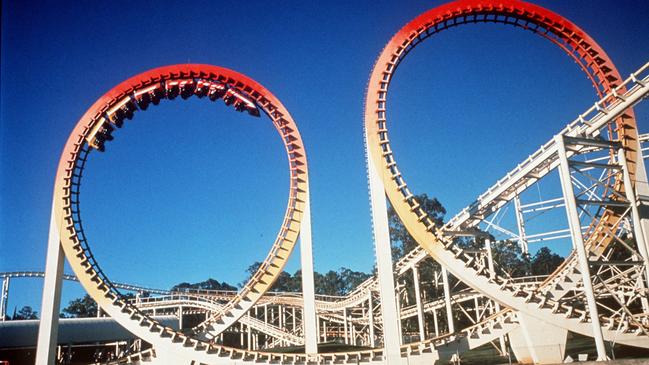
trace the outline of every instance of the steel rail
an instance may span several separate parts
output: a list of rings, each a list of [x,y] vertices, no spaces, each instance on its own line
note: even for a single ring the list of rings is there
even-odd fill
[[[225,361],[223,356],[213,354],[227,352],[236,357],[240,354],[238,350],[212,344],[163,326],[122,299],[118,290],[103,272],[92,254],[82,226],[79,205],[81,178],[90,149],[104,150],[106,141],[111,139],[114,128],[119,127],[137,111],[146,109],[151,103],[156,104],[162,99],[187,98],[194,95],[215,100],[222,97],[226,104],[258,116],[260,108],[269,117],[284,143],[290,169],[290,187],[287,208],[283,224],[269,253],[259,269],[237,295],[223,307],[222,311],[197,328],[197,333],[205,333],[213,337],[235,322],[268,290],[283,268],[297,240],[308,189],[307,162],[303,143],[296,126],[289,113],[274,95],[253,80],[232,70],[208,65],[176,65],[155,69],[133,77],[112,89],[98,100],[81,118],[70,135],[62,153],[55,182],[54,217],[63,249],[70,265],[83,286],[105,311],[127,329],[156,347],[171,348],[181,357],[209,363]]]
[[[137,292],[145,292],[155,294],[166,295],[171,293],[171,291],[162,289],[158,289],[146,287],[130,284],[121,283],[117,282],[113,282],[113,286],[116,288],[128,291]],[[16,272],[0,272],[0,278],[44,278],[44,272],[32,271],[18,271]],[[68,274],[63,274],[63,280],[79,282],[78,278],[74,275]]]
[[[512,293],[512,287],[506,278],[495,277],[490,283],[480,272],[475,272],[469,257],[460,249],[448,243],[425,215],[409,191],[394,162],[387,137],[385,114],[385,99],[389,82],[401,59],[419,42],[435,32],[457,25],[472,22],[490,22],[510,24],[530,30],[547,38],[569,53],[592,80],[600,96],[618,87],[619,75],[605,53],[581,30],[561,17],[542,8],[525,3],[511,0],[494,2],[473,0],[457,2],[431,10],[418,18],[393,39],[377,62],[376,67],[368,87],[368,101],[366,105],[366,130],[370,157],[379,166],[383,166],[383,176],[386,192],[397,212],[415,238],[433,257],[457,276],[477,289],[509,306],[557,324],[556,313],[568,314],[567,322],[571,323],[571,329],[578,328],[577,332],[582,332],[587,327],[576,325],[572,309],[561,303],[553,307],[551,316],[546,305],[553,302],[533,297],[523,301],[514,294],[502,296],[495,295],[497,288]],[[218,362],[219,357],[253,361],[298,362],[311,360],[302,355],[274,355],[261,352],[239,351],[210,345],[176,334],[162,331],[172,338],[171,343],[182,343],[187,347],[216,352],[216,357],[206,355],[197,357],[202,361]],[[83,236],[78,242],[74,242],[69,246],[79,245],[81,250],[67,252],[80,255],[80,263],[90,276],[89,287],[97,286],[111,301],[111,284],[99,270],[90,252],[80,245],[86,242]],[[315,361],[352,361],[373,360],[382,357],[381,350],[338,354],[318,355]],[[626,112],[617,119],[617,138],[624,146],[634,139],[635,127],[632,112]],[[88,151],[81,140],[77,140],[77,145],[71,150],[72,154],[81,157],[73,160],[67,171],[80,171],[77,161],[84,163]],[[427,344],[420,343],[402,347],[402,355],[422,354]],[[62,228],[72,231],[80,227],[80,220],[67,221],[58,217]],[[104,129],[104,123],[85,124],[91,134]],[[605,212],[596,224],[615,219],[615,212]],[[147,318],[139,318],[127,309],[128,316],[148,326]],[[70,196],[63,193],[69,200],[59,204],[64,209],[72,210]],[[616,100],[605,99],[605,103],[597,106],[597,110],[605,109]],[[495,322],[512,317],[507,312],[490,320]],[[92,137],[87,141],[90,146],[102,148]],[[629,152],[627,158],[633,166],[636,162],[633,153]],[[64,189],[73,190],[74,183],[65,185],[65,181],[60,185]],[[374,78],[377,68],[386,66],[384,70]],[[377,101],[373,106],[370,100],[370,94]],[[68,183],[76,178],[68,174]],[[82,265],[84,259],[91,262],[86,266]],[[429,343],[439,343],[439,338]],[[122,105],[117,102],[112,108]],[[487,191],[493,195],[498,191]],[[617,342],[625,342],[618,337]],[[74,216],[78,211],[68,214]]]
[[[599,111],[608,112],[625,101],[615,95],[627,92],[618,88],[621,78],[604,52],[588,35],[576,26],[558,15],[535,5],[517,1],[476,1],[466,0],[440,6],[421,15],[402,28],[390,41],[379,57],[372,72],[368,85],[365,109],[365,129],[369,156],[380,169],[379,174],[386,189],[386,193],[392,205],[409,232],[426,251],[462,281],[496,301],[558,326],[589,335],[593,329],[572,318],[573,308],[563,303],[547,308],[548,298],[521,298],[508,286],[507,279],[499,277],[490,279],[482,272],[473,267],[472,258],[446,238],[422,209],[407,186],[404,178],[398,169],[389,141],[387,125],[386,107],[388,88],[394,73],[404,56],[420,42],[432,34],[457,25],[478,21],[511,24],[540,33],[557,44],[580,64],[592,80],[599,94],[606,102],[595,107],[598,112],[591,121],[598,122],[609,117],[600,115]],[[616,138],[624,146],[628,146],[638,138],[632,111],[625,108],[616,117]],[[497,188],[489,190],[478,200],[494,201],[504,191],[501,180]],[[607,210],[593,226],[607,225],[616,218],[615,212]],[[627,160],[636,161],[635,150],[626,148]],[[524,190],[524,186],[515,186],[510,195]],[[553,153],[544,151],[544,160],[549,160]],[[556,316],[557,312],[569,315],[567,320]],[[524,174],[528,176],[541,171],[529,170]],[[471,213],[475,213],[481,206],[471,206]],[[505,181],[515,181],[510,174],[505,177]],[[475,218],[482,219],[488,214],[478,214]],[[633,164],[630,170],[635,173]],[[531,29],[528,24],[535,24]]]
[[[199,308],[212,313],[217,313],[221,311],[224,305],[208,297],[199,295],[183,294],[173,294],[161,297],[140,298],[139,302],[130,303],[141,309],[159,309],[177,307],[180,305]],[[287,332],[283,329],[273,325],[264,322],[247,314],[239,318],[239,322],[256,330],[263,333],[288,342],[295,345],[304,345],[304,339]]]

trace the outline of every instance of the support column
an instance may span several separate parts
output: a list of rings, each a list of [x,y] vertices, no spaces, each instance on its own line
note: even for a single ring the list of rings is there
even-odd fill
[[[649,241],[649,237],[647,237],[647,232],[643,230],[640,213],[638,206],[640,202],[636,198],[635,190],[631,180],[628,168],[628,164],[623,149],[618,150],[618,159],[623,168],[624,186],[627,199],[630,203],[633,223],[634,234],[639,252],[644,262],[644,272],[647,285],[649,285],[649,256],[647,242]]]
[[[62,284],[62,279],[64,264],[64,253],[59,240],[59,230],[60,228],[55,220],[54,203],[53,203],[50,226],[46,263],[41,310],[41,316],[39,327],[36,355],[36,364],[43,365],[54,365],[55,361],[56,349],[58,333],[58,325]]]
[[[323,341],[326,342],[327,342],[328,338],[327,333],[327,322],[324,318],[322,321],[323,333]]]
[[[281,330],[285,330],[284,325],[285,327],[285,322],[284,309],[282,304],[278,304],[278,326]],[[283,339],[279,339],[279,343],[282,347],[286,345],[285,341]]]
[[[317,349],[318,335],[316,325],[315,293],[314,282],[311,227],[310,204],[310,198],[307,191],[305,195],[304,209],[300,231],[300,252],[302,280],[303,308],[303,326],[305,349],[305,353],[310,354],[317,354]]]
[[[264,304],[264,316],[263,321],[264,319],[264,323],[267,327],[268,323],[268,304]]]
[[[581,228],[581,224],[577,209],[577,205],[571,179],[570,169],[565,147],[564,140],[562,134],[555,137],[560,163],[558,169],[565,201],[565,206],[573,242],[578,254],[578,260],[583,281],[583,285],[593,330],[593,335],[597,349],[598,361],[606,361],[607,359],[603,336],[591,280],[588,256],[585,250]]]
[[[398,278],[397,277],[396,288],[396,306],[398,317],[397,325],[399,338],[401,341],[403,337],[402,334],[402,330],[401,309],[401,291],[402,285]]]
[[[450,290],[449,282],[448,277],[448,273],[445,267],[442,265],[442,275],[445,301],[447,321],[449,330],[449,333],[454,333],[455,331],[453,316],[452,310]]]
[[[0,320],[4,322],[7,318],[7,307],[9,291],[10,277],[9,278],[8,276],[3,278],[2,288],[2,292],[0,298],[0,315],[1,319]]]
[[[438,337],[439,335],[439,330],[438,323],[437,312],[435,308],[433,308],[433,312],[434,326],[435,336]]]
[[[370,195],[374,240],[376,253],[377,273],[379,284],[379,293],[381,300],[381,308],[383,324],[384,352],[387,365],[401,364],[400,349],[401,340],[398,325],[399,318],[395,297],[395,288],[392,270],[393,270],[387,212],[387,205],[384,188],[379,171],[375,165],[367,150],[367,135],[365,135]]]
[[[348,338],[349,340],[348,329],[348,324],[347,307],[343,308],[343,315],[344,335],[344,342],[345,344],[349,344]]]
[[[492,252],[491,241],[488,237],[485,240],[485,248],[487,252],[487,259],[490,279],[493,279],[495,276],[495,271]]]
[[[641,155],[642,147],[639,139],[636,140],[637,146],[636,151],[638,151],[638,157],[636,157],[636,167],[635,176],[636,180],[633,182],[635,185],[635,192],[637,200],[639,204],[638,208],[640,224],[644,233],[645,243],[645,250],[649,253],[649,181],[647,175],[646,167],[643,159]]]
[[[178,307],[179,324],[179,329],[182,329],[183,327],[183,307],[182,305]]]
[[[554,364],[561,363],[565,357],[565,352],[568,330],[557,327],[520,312],[518,312],[517,317],[520,325],[509,333],[510,344],[518,362],[522,364]]]
[[[239,330],[240,344],[240,348],[243,349],[245,345],[244,340],[244,325],[241,323],[239,323]]]
[[[374,348],[376,344],[375,343],[374,322],[373,300],[371,290],[369,290],[368,293],[368,304],[369,310],[368,314],[369,324],[369,331],[370,345],[373,349]]]
[[[519,237],[519,244],[521,248],[523,254],[528,254],[528,242],[526,236],[525,223],[523,213],[521,207],[520,197],[517,194],[514,198],[515,210],[518,229]]]
[[[247,336],[247,349],[250,351],[252,348],[252,339],[251,328],[250,326],[246,326]]]
[[[416,265],[413,265],[412,268],[413,278],[415,290],[415,295],[417,311],[417,315],[419,330],[419,335],[420,341],[425,341],[424,314],[424,310],[422,300],[421,301],[420,284],[418,270]]]

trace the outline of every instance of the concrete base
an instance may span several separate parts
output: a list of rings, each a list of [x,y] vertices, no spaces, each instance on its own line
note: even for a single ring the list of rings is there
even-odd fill
[[[561,363],[565,356],[565,351],[568,331],[548,324],[537,319],[518,312],[519,327],[509,333],[510,344],[518,362],[522,364],[546,364]]]

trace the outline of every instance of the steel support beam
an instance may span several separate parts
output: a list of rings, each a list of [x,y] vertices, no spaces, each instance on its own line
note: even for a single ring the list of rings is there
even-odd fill
[[[183,328],[183,307],[181,304],[178,308],[179,325],[179,329],[182,330]]]
[[[374,322],[374,317],[372,292],[370,289],[368,292],[368,305],[369,311],[368,310],[369,331],[370,345],[373,349],[375,347],[375,343]]]
[[[486,240],[485,238],[485,248],[487,252],[487,260],[489,272],[489,276],[493,279],[496,275],[494,266],[492,249],[491,245],[491,241],[488,237]]]
[[[439,335],[439,328],[438,323],[437,312],[435,308],[433,308],[434,329],[435,333],[435,337],[438,337]]]
[[[646,167],[641,156],[641,141],[637,140],[637,150],[639,154],[636,162],[635,181],[631,181],[629,177],[629,184],[633,185],[635,189],[630,189],[634,194],[634,201],[632,201],[632,205],[637,211],[637,221],[633,220],[640,223],[638,225],[640,230],[643,234],[644,242],[644,251],[649,253],[649,180],[648,182]],[[625,176],[629,174],[628,169],[624,166]],[[629,163],[625,160],[624,164],[625,166]],[[638,233],[633,234],[638,235]]]
[[[448,277],[448,273],[445,267],[442,265],[442,274],[443,282],[444,296],[446,311],[447,320],[449,331],[449,333],[454,333],[455,329],[452,310],[450,290],[449,282]]]
[[[240,344],[240,348],[244,348],[245,343],[244,340],[244,327],[243,323],[239,323],[239,332]]]
[[[402,339],[402,325],[403,325],[401,316],[400,315],[402,306],[401,301],[401,289],[406,286],[402,284],[397,277],[396,288],[396,305],[397,313],[399,313],[398,317],[397,326],[398,330],[399,338]]]
[[[0,313],[1,321],[4,321],[9,318],[7,318],[7,306],[9,293],[10,277],[9,278],[8,276],[3,278],[2,287],[2,291],[0,297]]]
[[[383,330],[385,359],[387,365],[396,365],[401,363],[400,352],[401,339],[398,324],[399,318],[395,296],[395,288],[393,274],[393,269],[387,212],[387,205],[383,180],[379,174],[386,172],[378,170],[366,149],[368,169],[369,186],[375,248],[376,252],[377,272],[381,302],[381,307]],[[367,133],[365,137],[367,150]]]
[[[521,248],[523,254],[528,254],[528,242],[526,236],[525,224],[523,212],[521,208],[521,204],[519,195],[516,195],[514,198],[515,211],[516,215],[517,226],[519,235],[519,239],[518,241]]]
[[[305,346],[305,353],[310,354],[317,354],[317,350],[318,336],[316,318],[315,299],[314,276],[312,246],[311,222],[310,205],[310,198],[308,192],[305,194],[304,211],[300,231],[300,252],[302,279],[303,311],[302,315]]]
[[[263,318],[265,326],[266,325],[268,325],[268,304],[264,304],[264,318]]]
[[[419,335],[420,341],[424,341],[425,339],[424,317],[424,313],[423,304],[421,298],[420,286],[419,275],[418,270],[416,265],[412,266],[413,279],[415,290],[415,295],[417,311],[417,315],[419,331]]]
[[[344,335],[344,342],[345,344],[349,344],[349,340],[348,323],[348,318],[347,307],[343,308],[343,315]]]
[[[588,309],[590,316],[595,343],[597,351],[597,361],[606,361],[607,357],[598,311],[591,280],[588,256],[585,249],[575,195],[572,184],[569,163],[564,142],[564,137],[558,134],[555,138],[559,159],[559,164],[558,169],[563,193],[566,204],[565,204],[568,221],[572,236],[573,244],[578,254],[578,260],[583,281],[584,293],[586,297]]]
[[[41,313],[36,354],[36,364],[43,365],[55,365],[57,339],[58,335],[58,324],[64,264],[64,253],[59,240],[59,236],[60,228],[56,221],[54,203],[53,204],[50,225],[43,290],[41,309]]]
[[[643,226],[639,207],[641,203],[637,198],[634,186],[631,180],[628,168],[628,164],[623,148],[618,151],[618,160],[622,167],[624,186],[626,197],[630,204],[633,227],[633,234],[635,238],[638,250],[643,259],[643,268],[645,283],[641,283],[643,288],[647,288],[649,285],[649,250],[647,244],[648,238]],[[649,307],[647,295],[644,295],[641,300],[644,310],[647,311]]]
[[[246,326],[247,342],[247,347],[248,351],[252,350],[252,337],[251,328],[250,326]]]

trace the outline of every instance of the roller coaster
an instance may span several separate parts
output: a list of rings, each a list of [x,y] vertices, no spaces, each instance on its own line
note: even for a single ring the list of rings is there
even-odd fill
[[[77,280],[105,313],[151,347],[114,360],[110,363],[228,364],[241,363],[308,364],[358,363],[395,364],[428,364],[460,359],[465,352],[490,344],[503,355],[511,347],[518,362],[544,364],[564,361],[568,332],[592,338],[599,361],[611,357],[606,342],[649,349],[649,188],[644,160],[649,150],[649,134],[639,134],[632,107],[649,96],[649,62],[624,79],[601,47],[577,25],[545,8],[517,0],[460,0],[431,9],[409,22],[393,36],[377,58],[368,82],[364,111],[364,133],[377,273],[344,297],[320,296],[314,294],[310,230],[309,181],[306,146],[290,113],[271,92],[245,75],[218,66],[191,64],[160,67],[132,77],[105,93],[80,119],[66,142],[56,174],[46,273],[3,273],[2,314],[6,313],[6,299],[11,278],[43,276],[45,283],[36,363],[52,364],[62,279]],[[240,291],[161,290],[111,282],[94,257],[81,218],[81,190],[83,173],[92,151],[108,152],[113,133],[146,109],[167,99],[195,97],[222,102],[254,117],[269,118],[284,144],[290,173],[289,197],[283,223],[262,265]],[[476,22],[510,25],[548,39],[575,61],[594,86],[597,101],[441,227],[430,218],[399,170],[388,134],[391,126],[387,113],[388,89],[399,65],[417,45],[440,32]],[[530,243],[564,240],[573,250],[551,275],[512,277],[493,255],[492,246],[500,241],[516,242],[526,254]],[[270,290],[300,239],[303,293],[275,293]],[[392,263],[387,216],[387,201],[419,246]],[[316,344],[335,339],[367,349],[333,353],[319,352]],[[554,185],[561,195],[546,200],[531,193],[537,186]],[[176,314],[180,320],[180,329],[169,328],[154,319],[158,314]],[[432,282],[420,281],[420,268],[435,267]],[[303,353],[278,352],[273,349],[294,345],[306,347]],[[71,265],[74,275],[63,276],[63,258]],[[559,224],[546,212],[560,212],[566,219]],[[434,289],[435,296],[424,296],[423,285]],[[402,283],[406,278],[413,281],[412,293]],[[122,295],[122,290],[136,293],[132,299]],[[189,326],[182,320],[191,318],[198,322]],[[416,326],[402,326],[416,319]]]

